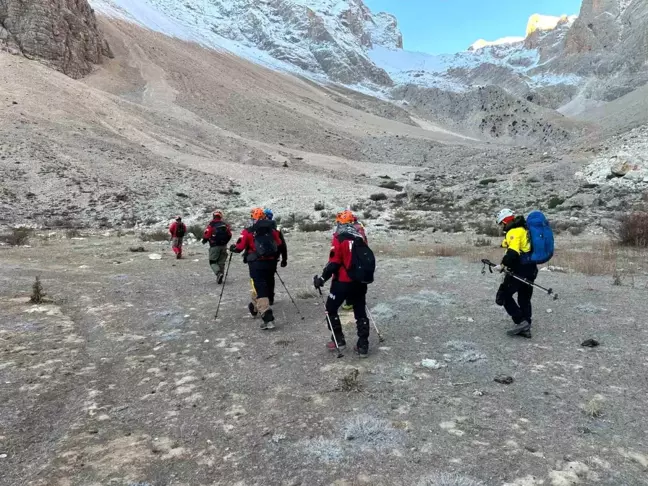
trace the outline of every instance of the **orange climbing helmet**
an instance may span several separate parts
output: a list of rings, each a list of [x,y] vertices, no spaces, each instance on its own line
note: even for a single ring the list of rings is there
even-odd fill
[[[252,219],[256,221],[257,220],[265,219],[265,214],[263,208],[261,208],[257,207],[252,209],[250,214],[251,218]]]
[[[354,221],[355,216],[354,215],[351,210],[345,210],[338,213],[336,219],[336,223],[341,224],[352,224]]]

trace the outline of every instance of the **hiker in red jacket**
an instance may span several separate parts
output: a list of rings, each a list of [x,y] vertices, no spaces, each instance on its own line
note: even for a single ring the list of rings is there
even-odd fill
[[[203,235],[202,242],[203,245],[209,242],[209,264],[217,278],[218,284],[222,284],[225,270],[225,263],[227,259],[227,245],[232,237],[231,227],[223,220],[223,213],[218,210],[213,212],[213,218],[206,228]]]
[[[230,246],[230,251],[237,253],[245,252],[252,285],[252,302],[247,306],[253,317],[261,314],[262,321],[260,328],[265,330],[274,328],[274,316],[270,304],[270,297],[274,295],[275,277],[277,262],[277,255],[281,253],[282,240],[272,221],[267,219],[262,208],[254,208],[251,213],[253,223],[250,227],[243,230],[236,244]]]
[[[335,245],[338,234],[350,225],[361,235],[365,243],[368,244],[365,228],[358,220],[357,216],[355,216],[353,212],[349,210],[345,210],[338,213],[336,217],[336,229],[332,238],[332,245]],[[342,306],[343,311],[349,311],[353,309],[353,303],[349,297]]]
[[[169,229],[172,239],[172,248],[177,260],[182,258],[182,251],[183,239],[187,231],[187,227],[182,221],[181,216],[177,216],[174,222],[170,225]]]
[[[375,260],[364,240],[363,236],[350,224],[340,226],[331,248],[328,262],[322,273],[321,277],[315,276],[313,282],[316,289],[323,287],[327,280],[333,277],[329,295],[326,304],[331,330],[335,337],[326,346],[331,350],[336,350],[336,340],[340,350],[345,347],[346,343],[338,311],[343,302],[347,299],[352,302],[354,314],[356,320],[358,340],[355,349],[361,358],[366,358],[368,354],[370,326],[366,311],[366,303],[367,283],[373,282],[373,272],[375,268]],[[352,271],[352,258],[354,246],[362,248],[371,254],[370,258],[374,262],[368,261],[366,266],[367,272],[362,275],[355,275]]]

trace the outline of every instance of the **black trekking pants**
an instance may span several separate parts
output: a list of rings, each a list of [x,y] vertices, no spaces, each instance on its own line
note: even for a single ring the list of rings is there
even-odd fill
[[[356,320],[358,340],[358,347],[367,347],[370,330],[369,322],[367,318],[366,309],[366,302],[367,284],[354,283],[349,283],[333,281],[331,285],[330,293],[326,302],[326,309],[332,326],[332,330],[339,344],[344,344],[346,343],[338,311],[346,299],[352,300],[353,306],[354,316]]]
[[[276,264],[276,261],[268,261],[259,260],[248,263],[250,276],[252,283],[252,301],[255,307],[262,315],[268,310],[270,297],[274,297]]]
[[[532,305],[531,301],[534,288],[516,279],[509,275],[506,275],[504,281],[499,287],[496,298],[496,304],[503,306],[515,324],[519,324],[526,320],[530,325],[532,321]],[[516,274],[532,282],[537,278],[538,270],[537,265],[534,264],[530,265],[521,265],[517,270]],[[517,293],[517,302],[513,297]]]

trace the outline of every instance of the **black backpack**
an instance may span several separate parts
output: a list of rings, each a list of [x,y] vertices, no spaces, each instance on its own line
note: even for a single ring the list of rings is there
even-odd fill
[[[213,221],[208,224],[212,229],[211,236],[209,242],[211,246],[223,246],[227,244],[230,239],[230,235],[228,234],[227,227],[226,223],[219,221],[217,222]]]
[[[351,264],[346,270],[350,279],[354,282],[365,284],[369,284],[373,283],[376,264],[375,256],[373,252],[365,242],[362,237],[355,237],[352,242],[351,247]]]
[[[278,251],[278,246],[274,238],[274,227],[271,221],[263,220],[256,223],[252,228],[256,257],[262,259],[269,259],[276,258]]]
[[[186,227],[184,223],[178,223],[176,227],[176,232],[175,236],[178,238],[181,238],[185,236],[186,232]]]

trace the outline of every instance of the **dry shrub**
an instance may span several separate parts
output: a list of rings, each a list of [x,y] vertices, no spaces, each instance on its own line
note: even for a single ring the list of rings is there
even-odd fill
[[[143,233],[140,235],[140,239],[145,242],[158,241],[166,241],[170,240],[171,236],[167,231],[163,230],[159,230],[147,233]]]
[[[303,232],[329,231],[331,228],[331,223],[325,221],[313,222],[305,220],[307,221],[302,221],[299,225],[299,230]]]
[[[39,277],[37,276],[34,283],[32,287],[32,293],[30,297],[30,302],[35,303],[33,304],[38,304],[42,303],[46,295],[44,291]]]
[[[0,240],[10,246],[22,246],[28,243],[28,241],[33,232],[30,228],[12,228],[9,233],[4,235],[0,235]]]
[[[636,212],[627,216],[622,219],[618,237],[621,245],[643,248],[648,247],[648,213]]]

